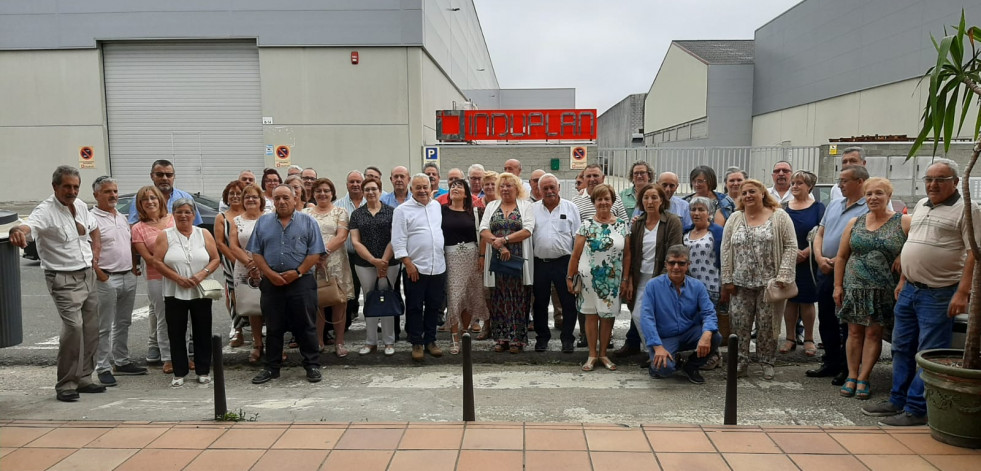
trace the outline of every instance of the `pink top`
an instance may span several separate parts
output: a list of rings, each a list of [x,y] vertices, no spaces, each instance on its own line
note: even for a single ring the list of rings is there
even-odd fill
[[[132,226],[132,240],[133,244],[139,243],[143,243],[146,247],[149,253],[153,256],[157,235],[161,230],[143,222],[139,222]],[[146,276],[148,280],[155,280],[162,279],[162,275],[148,262],[146,265]],[[175,222],[171,214],[166,215],[167,221],[165,228],[170,228],[175,226]]]

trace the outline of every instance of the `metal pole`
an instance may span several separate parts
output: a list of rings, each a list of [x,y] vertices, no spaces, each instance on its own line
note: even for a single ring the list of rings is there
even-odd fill
[[[213,385],[214,391],[215,415],[216,419],[224,417],[228,411],[227,407],[223,366],[222,339],[219,335],[213,335],[211,339],[212,349]]]
[[[463,405],[464,409],[463,414],[463,420],[469,422],[475,421],[475,411],[473,383],[472,346],[471,335],[467,332],[462,335],[463,359]]]
[[[724,417],[724,425],[737,425],[737,393],[736,380],[738,361],[738,336],[731,333],[728,339],[726,389]]]

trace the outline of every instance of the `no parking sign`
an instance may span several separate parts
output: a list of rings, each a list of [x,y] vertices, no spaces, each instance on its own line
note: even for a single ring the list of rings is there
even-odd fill
[[[586,147],[582,146],[574,146],[570,148],[570,169],[585,169],[587,165],[587,151]]]

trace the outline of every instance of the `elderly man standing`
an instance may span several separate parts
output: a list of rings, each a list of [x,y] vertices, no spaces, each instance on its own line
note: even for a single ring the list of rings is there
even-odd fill
[[[128,346],[128,330],[131,324],[136,295],[138,268],[134,268],[130,227],[125,216],[117,212],[118,188],[115,180],[105,175],[96,179],[92,186],[97,205],[89,211],[99,227],[101,249],[98,264],[94,265],[99,302],[99,345],[96,357],[96,372],[100,382],[106,386],[116,386],[116,380],[113,375],[113,368],[117,375],[147,375],[147,368],[135,365],[130,360]]]
[[[542,176],[546,173],[543,169],[537,169],[532,172],[529,180],[530,190],[530,201],[535,202],[542,200],[543,196],[542,192],[540,188],[540,180]]]
[[[548,307],[550,294],[554,288],[561,305],[554,305],[557,319],[559,312],[568,313],[576,313],[575,296],[569,292],[565,278],[576,234],[581,224],[578,207],[570,201],[560,197],[560,184],[556,176],[545,172],[538,182],[543,198],[532,205],[536,223],[535,231],[533,232],[534,274],[533,286],[534,300],[533,308],[536,339],[535,351],[540,352],[546,351],[551,334],[548,328]],[[575,323],[571,319],[567,322],[560,322],[562,327],[561,333],[562,353],[572,353],[574,349],[574,335]]]
[[[429,177],[431,191],[433,192],[432,197],[434,199],[448,193],[448,190],[439,187],[440,179],[440,173],[438,165],[432,162],[424,164],[423,172]]]
[[[286,330],[292,331],[299,345],[307,380],[311,382],[321,381],[319,345],[315,324],[318,307],[317,298],[317,284],[312,270],[326,252],[319,227],[314,219],[295,210],[295,194],[289,185],[280,185],[273,192],[275,212],[262,215],[257,221],[247,247],[263,276],[259,288],[261,292],[260,304],[267,330],[266,347],[266,368],[252,379],[252,384],[261,384],[279,377],[282,362],[283,338]]]
[[[637,206],[637,198],[636,193],[654,179],[653,170],[647,162],[643,161],[636,161],[631,168],[631,180],[633,185],[622,190],[619,194],[620,198],[627,213],[630,217],[634,217]]]
[[[768,188],[769,193],[781,204],[789,202],[794,198],[790,191],[791,181],[791,175],[793,171],[792,165],[786,161],[778,161],[774,166],[772,170],[772,178],[774,183],[773,187]]]
[[[443,249],[442,214],[440,205],[433,200],[429,175],[417,174],[411,180],[412,199],[396,208],[393,215],[392,237],[391,242],[395,258],[402,261],[404,268],[403,282],[406,299],[406,328],[412,347],[412,359],[417,362],[424,360],[424,350],[436,357],[442,356],[442,350],[435,344],[438,318],[445,300],[446,266]]]
[[[254,173],[250,170],[242,170],[239,175],[238,180],[245,185],[250,185],[255,183],[255,177]],[[229,207],[223,201],[219,201],[219,205],[218,212],[225,212]]]
[[[833,201],[828,205],[814,241],[814,246],[822,248],[813,255],[820,271],[818,275],[818,309],[819,331],[825,350],[822,366],[816,369],[808,370],[805,374],[810,377],[835,377],[831,384],[842,385],[847,375],[846,360],[843,339],[847,338],[847,330],[843,332],[836,314],[837,307],[833,298],[834,284],[834,266],[840,245],[840,240],[849,220],[868,213],[864,195],[863,184],[870,177],[865,168],[860,166],[847,166],[841,171],[838,182],[844,197]]]
[[[510,159],[505,162],[504,167],[504,172],[511,173],[516,176],[520,178],[522,167],[520,161],[516,159]],[[532,189],[530,185],[527,181],[521,180],[522,184],[525,189],[525,194],[530,196],[532,193]]]
[[[475,163],[468,167],[468,180],[472,195],[479,199],[485,197],[482,188],[482,181],[485,174],[485,169],[483,165]]]
[[[896,289],[897,299],[892,339],[893,381],[889,399],[863,408],[866,415],[883,417],[878,424],[890,426],[913,426],[927,424],[924,386],[914,358],[917,352],[928,349],[950,348],[952,337],[952,318],[958,314],[966,312],[971,290],[975,260],[970,249],[967,222],[964,218],[964,201],[958,191],[958,168],[956,163],[947,159],[936,159],[928,169],[924,178],[927,194],[913,209],[910,231],[901,253],[902,276]],[[981,210],[976,203],[972,203],[972,214],[975,233],[981,235]]]
[[[390,180],[393,186],[393,192],[384,194],[380,199],[381,202],[393,208],[395,208],[407,201],[410,197],[408,188],[409,182],[409,174],[407,168],[403,166],[395,166],[390,173]]]
[[[366,204],[362,189],[362,184],[365,178],[360,172],[355,170],[348,173],[346,180],[347,195],[337,200],[334,204],[346,210],[349,220],[352,213],[357,209]],[[348,254],[348,258],[351,274],[355,273],[355,261],[358,257],[350,237],[348,236],[345,243],[345,248]],[[353,300],[348,300],[346,316],[349,321],[357,317],[360,307],[359,299],[356,295]],[[353,275],[354,289],[354,293],[359,293],[361,289],[359,277]]]
[[[82,201],[77,199],[81,178],[77,169],[67,166],[60,166],[53,172],[52,183],[54,194],[39,204],[22,224],[9,229],[10,243],[23,249],[32,236],[37,243],[38,253],[48,289],[62,320],[57,361],[56,399],[69,403],[79,399],[78,393],[103,393],[106,387],[94,383],[91,376],[95,366],[94,358],[99,342],[98,303],[94,266],[98,266],[100,233],[97,223]]]
[[[693,224],[690,214],[689,202],[675,195],[680,183],[677,175],[672,172],[663,172],[658,177],[656,183],[664,189],[667,197],[670,201],[668,212],[677,215],[681,220],[683,229],[688,230]]]
[[[676,371],[678,364],[683,364],[681,368],[691,383],[700,384],[705,382],[698,369],[709,359],[709,354],[717,349],[722,339],[718,331],[718,322],[714,306],[703,283],[687,275],[690,262],[689,249],[683,245],[675,245],[667,248],[665,266],[667,272],[649,281],[644,289],[640,322],[649,348],[651,363],[649,370],[650,376],[657,379],[668,377]],[[680,351],[695,350],[687,359],[679,361],[675,357]]]
[[[577,207],[580,213],[580,219],[584,220],[592,218],[595,214],[595,209],[590,196],[595,187],[605,181],[605,176],[600,165],[594,163],[587,166],[583,173],[586,188],[584,193],[576,196],[572,201]],[[614,203],[611,211],[615,217],[629,221],[629,217],[623,205],[623,202],[618,198]]]

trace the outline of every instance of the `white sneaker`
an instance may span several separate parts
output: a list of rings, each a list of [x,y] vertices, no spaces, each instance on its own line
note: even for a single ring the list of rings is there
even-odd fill
[[[212,381],[210,375],[199,375],[197,378],[198,383],[203,384],[208,384]]]
[[[359,355],[367,355],[375,351],[377,347],[373,346],[365,345],[358,351]]]
[[[388,345],[389,346],[385,346],[384,351],[385,356],[391,356],[395,354],[395,350],[394,346]]]
[[[171,383],[171,387],[179,387],[183,386],[184,382],[184,378],[182,377],[176,377],[176,376],[172,379]]]

